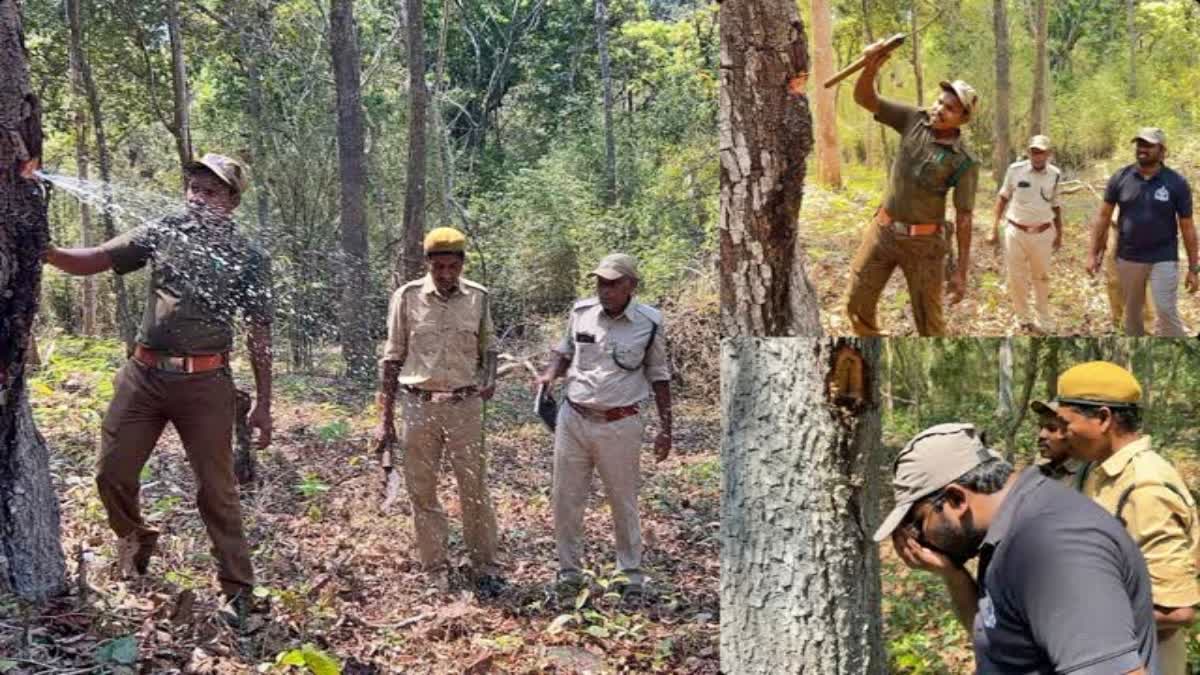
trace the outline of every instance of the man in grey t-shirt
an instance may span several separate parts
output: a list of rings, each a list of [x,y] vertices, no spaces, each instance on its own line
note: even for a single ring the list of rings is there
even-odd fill
[[[1001,456],[986,447],[978,431],[971,424],[953,423],[934,426],[919,433],[901,451],[895,463],[895,507],[874,535],[877,542],[890,535],[899,557],[911,567],[937,573],[947,585],[959,620],[972,631],[978,673],[1104,675],[1132,673],[1158,675],[1156,637],[1148,571],[1140,551],[1116,519],[1087,498],[1042,475],[1035,467],[1018,474]],[[979,556],[978,583],[963,566],[967,559]]]

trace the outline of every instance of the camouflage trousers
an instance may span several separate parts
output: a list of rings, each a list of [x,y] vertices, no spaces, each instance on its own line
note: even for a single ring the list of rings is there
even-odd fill
[[[950,249],[948,243],[940,235],[909,236],[896,232],[891,226],[876,224],[873,219],[864,229],[861,244],[851,264],[850,287],[845,307],[853,332],[860,336],[878,336],[882,334],[877,321],[877,306],[882,292],[896,267],[900,268],[906,280],[917,331],[922,336],[941,336],[945,334],[942,302],[945,270],[945,257]]]

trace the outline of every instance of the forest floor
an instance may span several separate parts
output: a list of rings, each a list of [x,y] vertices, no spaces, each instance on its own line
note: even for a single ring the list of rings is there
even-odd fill
[[[817,291],[822,312],[822,324],[828,335],[852,333],[843,305],[849,284],[849,266],[859,246],[863,230],[881,201],[887,172],[855,165],[843,166],[844,188],[834,192],[808,182],[800,217],[800,236],[808,256],[808,276]],[[1054,256],[1050,296],[1051,310],[1058,335],[1102,335],[1114,333],[1102,272],[1093,278],[1086,273],[1090,225],[1099,210],[1100,200],[1086,187],[1063,197],[1064,236],[1061,250]],[[989,170],[982,172],[975,210],[967,295],[958,305],[946,305],[945,314],[949,335],[978,337],[1022,334],[1006,289],[1003,251],[985,243],[992,225],[996,199]],[[884,291],[877,308],[881,328],[889,335],[916,335],[907,289],[902,272],[897,268]],[[1076,178],[1087,182],[1101,194],[1111,173],[1128,162],[1114,160],[1095,164],[1080,175],[1064,174],[1064,179]],[[1200,300],[1186,294],[1180,281],[1179,309],[1190,335],[1200,329]],[[1182,173],[1194,179],[1198,172],[1188,164]],[[1171,164],[1179,171],[1178,161]]]
[[[245,636],[234,632],[215,618],[218,597],[208,539],[194,505],[194,483],[176,436],[169,429],[143,474],[142,506],[151,524],[164,532],[149,575],[133,582],[118,581],[110,574],[115,546],[94,488],[93,466],[100,416],[110,396],[112,374],[122,359],[116,342],[50,336],[41,342],[49,357],[30,383],[39,427],[51,447],[53,471],[62,506],[62,536],[73,592],[39,608],[0,595],[0,673],[158,673],[338,672],[321,668],[322,655],[338,660],[344,673],[443,672],[718,672],[719,613],[719,419],[714,401],[690,398],[686,388],[676,402],[674,455],[656,466],[650,453],[643,454],[641,504],[650,592],[642,604],[630,606],[602,589],[614,573],[611,521],[597,482],[587,516],[588,560],[596,576],[588,596],[557,598],[551,583],[556,569],[549,501],[552,443],[549,433],[532,415],[526,375],[521,370],[504,379],[486,417],[493,497],[500,525],[501,563],[510,586],[499,599],[478,601],[460,577],[447,595],[431,590],[417,568],[410,518],[403,512],[380,513],[381,471],[366,445],[376,417],[369,390],[328,376],[277,375],[274,444],[259,456],[260,483],[242,499],[261,596],[271,609]],[[439,494],[451,518],[451,561],[465,566],[456,490],[446,471]],[[79,593],[80,569],[91,591]]]

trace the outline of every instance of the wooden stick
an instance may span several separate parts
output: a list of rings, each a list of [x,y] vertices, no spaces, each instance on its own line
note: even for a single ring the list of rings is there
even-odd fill
[[[866,56],[864,55],[838,72],[824,83],[825,88],[829,88],[835,85],[852,74],[863,68],[866,62]],[[906,40],[906,35],[902,33],[898,33],[887,39],[884,44],[883,52],[889,52],[899,47]]]

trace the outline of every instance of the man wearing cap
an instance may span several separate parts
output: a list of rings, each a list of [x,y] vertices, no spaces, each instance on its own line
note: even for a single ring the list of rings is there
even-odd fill
[[[895,506],[873,536],[877,542],[890,536],[899,556],[908,566],[936,573],[948,587],[958,620],[972,633],[977,673],[1071,673],[1075,674],[1156,673],[1157,650],[1149,574],[1138,549],[1119,523],[1093,502],[1031,468],[1019,474],[994,451],[986,447],[974,425],[950,422],[921,431],[900,451],[895,464]],[[965,560],[979,556],[977,578],[963,567]]]
[[[571,311],[565,334],[554,350],[551,364],[535,381],[548,388],[556,378],[565,375],[565,404],[559,408],[554,445],[553,506],[560,584],[571,589],[582,583],[583,518],[594,471],[600,475],[611,510],[615,534],[618,572],[625,578],[625,593],[636,596],[643,591],[642,547],[638,502],[643,425],[637,405],[653,392],[661,424],[654,444],[657,462],[667,459],[673,443],[669,371],[662,316],[656,309],[636,301],[634,295],[639,280],[636,262],[631,256],[617,253],[606,256],[590,274],[596,279],[597,297],[577,301]]]
[[[258,447],[265,448],[271,439],[271,286],[268,254],[237,232],[231,217],[249,183],[245,169],[235,159],[209,153],[187,167],[186,213],[130,230],[97,247],[82,249],[50,248],[46,261],[69,274],[88,275],[110,270],[122,275],[150,265],[151,271],[144,314],[132,357],[116,374],[113,398],[104,419],[97,485],[111,527],[118,536],[118,571],[123,575],[146,574],[159,534],[146,524],[139,510],[139,475],[167,422],[175,426],[197,480],[197,507],[212,540],[222,591],[233,601],[225,608],[244,618],[254,580],[249,550],[243,531],[232,447],[235,391],[229,367],[229,354],[233,346],[233,319],[239,308],[248,322],[247,343],[257,390],[256,404],[247,422],[259,430]]]
[[[1181,235],[1189,262],[1184,285],[1189,293],[1195,293],[1200,286],[1200,257],[1192,213],[1191,188],[1182,176],[1163,164],[1166,155],[1165,136],[1161,129],[1147,127],[1141,129],[1132,141],[1136,144],[1136,162],[1120,169],[1108,182],[1100,211],[1094,224],[1088,271],[1093,275],[1100,269],[1107,243],[1108,225],[1115,207],[1120,206],[1117,243],[1117,271],[1124,299],[1124,324],[1127,335],[1140,336],[1146,334],[1142,316],[1148,279],[1157,315],[1156,334],[1164,336],[1185,336],[1185,330],[1178,312],[1177,295],[1179,278],[1178,243]]]
[[[968,122],[977,105],[977,92],[964,81],[941,82],[941,92],[931,109],[925,110],[879,97],[873,86],[877,73],[892,52],[880,41],[865,49],[866,63],[860,74],[854,92],[855,101],[902,135],[899,150],[890,171],[888,190],[881,207],[865,229],[861,244],[852,262],[846,311],[854,333],[863,336],[882,335],[875,316],[879,297],[896,267],[900,267],[907,282],[917,332],[924,337],[945,335],[942,303],[945,262],[949,250],[945,218],[946,196],[953,188],[958,256],[957,268],[950,278],[950,303],[958,303],[965,292],[971,240],[971,218],[978,176],[978,164],[963,142],[961,127]]]
[[[1044,475],[1078,491],[1082,470],[1086,462],[1072,456],[1072,450],[1067,438],[1066,426],[1056,412],[1058,404],[1054,401],[1047,402],[1033,401],[1030,406],[1034,413],[1038,415],[1039,430],[1037,443],[1040,457],[1036,465]]]
[[[1051,333],[1055,330],[1048,303],[1051,254],[1060,248],[1063,228],[1058,190],[1061,171],[1050,163],[1050,139],[1043,135],[1036,135],[1030,141],[1028,159],[1016,162],[1008,167],[996,204],[994,221],[989,243],[997,243],[1001,219],[1005,219],[1005,258],[1008,290],[1021,328],[1037,333]],[[1037,316],[1036,322],[1030,315],[1028,300],[1031,285]]]
[[[1153,450],[1150,437],[1139,434],[1141,388],[1132,373],[1111,363],[1099,361],[1077,365],[1064,372],[1058,380],[1057,414],[1064,420],[1074,455],[1089,460],[1082,481],[1082,492],[1119,519],[1140,549],[1148,566],[1153,592],[1154,609],[1158,630],[1161,672],[1165,675],[1182,675],[1187,672],[1188,628],[1195,619],[1194,605],[1200,604],[1200,584],[1196,581],[1200,559],[1200,522],[1191,493],[1173,465]]]
[[[491,398],[495,389],[497,356],[487,288],[462,277],[466,242],[464,234],[450,227],[440,227],[430,231],[423,242],[429,273],[396,289],[389,306],[388,336],[381,362],[379,403],[382,417],[376,436],[377,450],[389,450],[395,443],[394,406],[400,388],[405,451],[404,472],[413,511],[413,523],[421,562],[433,588],[444,592],[450,588],[447,517],[436,495],[443,454],[448,455],[457,482],[463,525],[463,537],[470,557],[475,587],[481,596],[496,596],[505,586],[496,566],[497,526],[487,482],[487,462],[482,429],[483,402]]]

